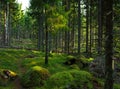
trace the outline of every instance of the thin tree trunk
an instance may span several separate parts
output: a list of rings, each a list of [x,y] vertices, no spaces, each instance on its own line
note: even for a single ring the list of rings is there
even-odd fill
[[[80,47],[81,39],[81,5],[80,7],[81,3],[80,4],[81,0],[78,0],[78,54],[80,54],[80,50],[81,46]]]
[[[1,30],[0,37],[0,44],[1,46],[3,42],[2,41],[2,13],[0,13],[0,32]],[[0,11],[2,11],[2,2],[0,0]]]
[[[52,35],[49,31],[48,36],[48,52],[50,52],[52,48]]]
[[[42,36],[42,16],[40,15],[38,22],[39,23],[38,36],[38,50],[41,50],[42,46],[41,48],[42,44],[42,40],[41,42]]]
[[[102,48],[102,18],[103,20],[102,15],[102,0],[98,0],[98,54],[101,54]]]
[[[88,43],[89,39],[89,5],[88,0],[87,0],[86,5],[86,48],[87,58],[89,55],[89,48],[88,50],[89,46],[89,41]]]
[[[92,15],[93,15],[92,11],[92,7],[93,3],[92,5],[92,0],[90,0],[90,44],[89,51],[90,49],[89,53],[90,51],[90,57],[92,54],[91,50],[92,52],[92,28],[93,30],[92,25]]]
[[[49,53],[48,46],[48,30],[47,19],[47,15],[45,18],[45,28],[46,32],[45,37],[46,35],[45,40],[45,47],[46,45],[45,52],[45,64],[48,64],[48,57]],[[46,10],[45,8],[45,12],[46,14]]]
[[[6,44],[6,17],[7,19],[6,10],[6,6],[4,6],[4,36],[3,34],[4,38],[3,36],[4,42],[4,47]]]
[[[74,48],[75,44],[74,46],[75,42],[75,26],[74,22],[75,24],[75,19],[74,17],[73,22],[71,34],[71,43],[72,41],[71,45],[72,49],[72,53],[74,53]]]
[[[69,29],[68,31],[68,36],[67,40],[68,39],[67,44],[68,48],[67,46],[67,54],[69,54],[70,50],[70,31]],[[70,14],[68,14],[68,28],[70,29],[70,23],[71,25],[70,18]],[[67,6],[67,11],[71,10],[70,9],[70,0],[67,0],[68,5]]]
[[[11,46],[11,16],[10,7],[10,3],[9,5],[9,17],[8,26],[9,30],[8,37],[8,45]]]
[[[45,52],[44,51],[44,47],[45,49],[44,42],[45,38],[44,40],[45,36],[45,32],[44,29],[45,31],[44,27],[44,23],[45,19],[43,11],[43,7],[42,9],[42,17],[41,21],[42,19],[41,26],[41,36],[42,34],[41,38],[42,36],[41,42],[42,40],[41,46],[42,44],[41,48],[42,46],[41,51]]]
[[[68,38],[67,40],[68,36],[68,31],[65,31],[65,41],[64,52],[67,53],[68,51],[67,52],[68,48]]]

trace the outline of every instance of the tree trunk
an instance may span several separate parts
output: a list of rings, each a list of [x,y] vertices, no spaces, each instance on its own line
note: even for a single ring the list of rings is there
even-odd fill
[[[2,44],[2,12],[1,14],[2,10],[2,2],[0,0],[0,12],[1,10],[0,15],[0,30],[1,28],[0,37],[0,47]]]
[[[81,46],[80,48],[81,38],[81,5],[80,7],[81,3],[80,5],[81,0],[78,0],[78,54],[80,54],[80,50]]]
[[[92,55],[92,51],[91,53],[92,47],[92,0],[90,0],[90,44],[89,51],[90,49],[89,53],[90,51],[90,57]]]
[[[69,49],[70,37],[70,31],[69,33],[70,25],[70,14],[68,14],[68,28],[65,32],[65,49],[64,47],[65,53],[69,54]],[[65,0],[65,3],[63,0],[63,2],[66,7],[65,6],[65,11],[67,11],[67,13],[70,9],[70,1],[69,0]]]
[[[102,48],[102,34],[103,24],[102,26],[103,21],[101,20],[103,20],[102,16],[103,18],[102,13],[102,8],[103,4],[102,6],[102,0],[98,0],[98,54],[101,54]]]
[[[87,58],[89,55],[89,5],[88,0],[87,0],[86,5],[86,48]]]
[[[105,5],[104,3],[105,7],[106,21],[106,32],[105,36],[106,36],[105,53],[106,53],[105,58],[105,80],[106,78],[105,82],[104,89],[113,89],[113,72],[112,65],[112,61],[113,51],[112,53],[113,49],[113,0],[105,0]]]
[[[70,50],[70,23],[71,25],[70,18],[70,12],[68,15],[68,26],[69,30],[67,32],[67,36],[68,34],[67,38],[68,42],[67,40],[67,54],[69,54]],[[70,11],[70,0],[67,0],[67,11]]]
[[[42,27],[41,29],[42,24],[41,20],[42,22],[41,18],[42,20],[41,14],[38,20],[39,25],[38,30],[38,50],[41,50],[41,41],[42,37],[41,39],[42,35],[41,37],[42,33],[41,35]]]
[[[42,19],[41,25],[42,23],[41,28],[41,36],[42,34],[41,38],[42,36],[41,41],[42,43],[40,44],[42,45],[41,48],[42,46],[41,51],[43,51],[44,53],[45,49],[44,51],[45,45],[44,47],[44,42],[45,38],[44,40],[45,36],[45,32],[44,29],[45,31],[44,27],[44,23],[45,19],[43,11],[43,7],[42,9],[42,17],[41,21]]]
[[[46,45],[45,52],[45,64],[48,64],[48,57],[49,53],[48,44],[49,46],[48,41],[48,30],[47,19],[47,15],[45,18],[45,28],[46,32],[45,37],[46,35],[45,40],[45,47]],[[46,12],[46,7],[45,9],[45,14]]]
[[[64,52],[67,53],[68,51],[68,31],[65,31],[65,41]]]

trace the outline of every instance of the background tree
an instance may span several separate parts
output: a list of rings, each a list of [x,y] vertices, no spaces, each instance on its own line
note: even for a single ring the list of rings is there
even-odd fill
[[[81,41],[81,0],[78,0],[78,54],[80,54],[80,53],[81,45],[80,47]]]

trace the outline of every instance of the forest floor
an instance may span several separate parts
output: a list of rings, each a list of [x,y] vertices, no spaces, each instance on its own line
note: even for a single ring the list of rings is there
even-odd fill
[[[26,69],[23,67],[22,66],[22,60],[24,59],[18,59],[16,63],[17,66],[18,64],[18,70],[21,74],[25,73]],[[21,84],[19,75],[15,80],[14,83],[14,89],[24,89]]]
[[[65,65],[63,64],[66,60],[68,58],[68,55],[62,54],[56,54],[54,53],[49,55],[49,64],[47,67],[44,63],[44,53],[32,50],[23,50],[19,49],[21,50],[16,49],[18,50],[12,49],[0,49],[0,62],[1,68],[5,69],[9,69],[17,73],[18,75],[18,76],[13,82],[8,85],[4,87],[0,86],[0,89],[26,89],[22,87],[21,82],[21,76],[25,73],[31,68],[29,67],[37,66],[35,65],[47,68],[50,72],[52,76],[53,80],[49,80],[53,82],[55,81],[55,82],[57,81],[64,85],[64,83],[62,83],[62,81],[65,82],[68,80],[64,81],[67,76],[63,75],[59,75],[60,77],[62,76],[63,78],[64,79],[60,78],[61,81],[56,80],[56,79],[54,80],[55,75],[63,72],[64,75],[64,72],[68,71],[68,72],[73,70],[74,69],[78,69],[78,67],[75,63],[75,65]],[[94,89],[102,89],[103,85],[103,80],[102,82],[100,78],[99,81],[94,80],[92,86],[93,84]],[[47,88],[42,88],[38,87],[40,88],[35,87],[37,88],[29,88],[32,89],[49,89]],[[120,87],[118,83],[117,88],[113,88],[116,89],[120,89]],[[53,85],[53,89],[63,89],[61,88],[54,88],[54,87]],[[80,69],[79,71],[84,71],[84,69]],[[49,85],[47,87],[51,86],[51,84],[47,84]],[[101,84],[98,84],[98,82],[101,82]],[[71,58],[71,54],[69,57],[70,58]],[[86,68],[85,71],[87,71]],[[70,73],[66,74],[69,75],[69,74]],[[87,88],[85,89],[90,89],[88,88]],[[60,86],[59,84],[58,86]],[[51,87],[50,89],[52,89]],[[67,87],[66,89],[68,89]]]

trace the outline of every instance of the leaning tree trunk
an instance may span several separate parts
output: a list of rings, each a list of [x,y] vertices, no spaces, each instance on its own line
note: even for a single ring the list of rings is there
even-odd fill
[[[106,78],[104,89],[113,89],[113,74],[112,63],[113,59],[112,61],[113,51],[112,53],[113,49],[113,45],[112,47],[113,41],[113,0],[105,0],[105,5],[104,3],[105,7],[106,21],[106,35],[105,33],[106,37],[106,42],[105,46],[106,44],[105,50],[106,54],[105,59],[105,80]]]

